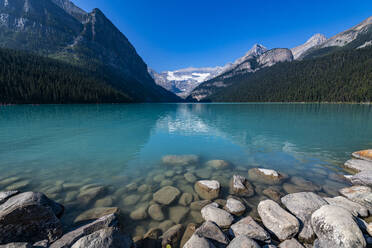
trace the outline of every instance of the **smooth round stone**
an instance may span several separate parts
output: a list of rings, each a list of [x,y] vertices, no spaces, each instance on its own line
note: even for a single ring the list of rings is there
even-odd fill
[[[165,176],[168,177],[173,177],[175,175],[175,171],[171,170],[169,170],[165,172]]]
[[[102,186],[94,186],[92,187],[84,187],[80,190],[80,194],[77,197],[80,202],[84,204],[87,204],[94,200],[105,193],[106,192],[106,188]]]
[[[168,186],[169,186],[173,185],[173,181],[168,179],[164,179],[166,180],[163,180],[160,184],[161,187]]]
[[[153,195],[153,200],[157,202],[164,205],[169,205],[175,201],[180,195],[181,193],[177,188],[170,186],[166,186],[162,188],[155,193]]]
[[[96,201],[95,206],[96,207],[111,207],[113,204],[113,197],[109,196],[102,198]]]
[[[159,183],[165,180],[165,176],[161,174],[162,175],[156,175],[153,179],[154,181]]]
[[[157,221],[163,221],[165,218],[164,214],[160,205],[156,204],[153,204],[149,207],[148,212],[149,216],[153,219]]]
[[[321,189],[321,187],[317,185],[316,185],[310,181],[303,178],[294,176],[290,179],[291,183],[292,183],[302,188],[307,191],[320,191]]]
[[[229,167],[229,163],[223,160],[211,160],[205,163],[207,164],[204,165],[211,167],[215,169],[225,169]]]
[[[245,212],[246,208],[242,202],[233,198],[229,198],[227,201],[225,207],[223,208],[229,212],[230,213],[239,216],[243,214]]]
[[[183,193],[180,198],[179,200],[179,204],[183,206],[188,206],[193,200],[193,195],[189,193]]]
[[[141,196],[136,194],[132,195],[130,195],[124,198],[123,201],[123,205],[127,206],[134,205],[140,200]]]
[[[192,173],[190,172],[186,173],[185,172],[184,176],[186,180],[187,181],[191,183],[195,183],[197,180],[196,176]]]
[[[152,198],[152,194],[150,193],[146,193],[148,194],[143,195],[140,201],[143,202],[150,201]]]
[[[148,217],[147,212],[147,207],[141,207],[135,210],[130,213],[130,218],[134,220],[142,220],[147,218]]]
[[[174,223],[179,224],[185,219],[190,210],[189,208],[181,206],[177,206],[173,207],[170,207],[169,210],[169,217]]]
[[[142,193],[147,192],[151,190],[151,187],[148,185],[146,184],[141,185],[139,188],[138,186],[138,190],[137,188],[138,192]]]
[[[138,184],[133,182],[134,183],[131,183],[125,186],[125,188],[128,192],[136,190],[138,188]]]
[[[199,157],[195,155],[167,155],[162,158],[162,163],[166,165],[175,166],[186,166],[198,163],[199,159]]]
[[[210,200],[218,198],[220,190],[220,184],[218,181],[212,180],[204,180],[196,182],[194,188],[196,193],[203,199]]]
[[[203,168],[205,169],[200,169],[196,171],[196,176],[200,177],[201,178],[208,179],[210,178],[212,174],[212,170],[208,168]]]

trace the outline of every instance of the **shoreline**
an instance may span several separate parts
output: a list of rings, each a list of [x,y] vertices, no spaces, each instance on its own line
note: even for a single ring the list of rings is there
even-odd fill
[[[372,149],[351,154],[352,166],[348,160],[344,165],[349,169],[354,168],[357,173],[352,176],[345,176],[344,180],[349,180],[354,186],[339,189],[339,196],[329,197],[311,191],[292,193],[282,195],[276,191],[276,185],[288,180],[288,176],[278,171],[269,169],[255,168],[249,170],[249,180],[238,173],[231,178],[228,197],[221,200],[220,196],[222,188],[218,180],[196,180],[194,187],[199,199],[194,201],[174,187],[164,186],[152,195],[154,203],[151,207],[132,209],[129,219],[141,219],[149,213],[153,219],[159,212],[152,206],[167,206],[181,200],[195,212],[199,212],[203,219],[203,223],[175,224],[163,230],[159,226],[150,228],[143,236],[131,237],[124,232],[128,217],[121,216],[119,209],[114,207],[98,212],[90,212],[86,220],[82,219],[81,224],[72,231],[64,233],[60,220],[63,215],[64,207],[40,193],[12,191],[0,192],[0,244],[16,242],[28,242],[23,247],[56,247],[83,247],[87,240],[101,242],[103,236],[117,245],[115,246],[98,246],[103,247],[141,247],[195,247],[240,247],[251,244],[247,247],[313,247],[350,247],[365,247],[372,242],[372,226],[364,220],[370,221],[372,206],[366,199],[372,198],[372,179],[368,178],[363,181],[355,181],[360,173],[372,173]],[[250,197],[254,195],[256,188],[250,183],[251,180],[267,182],[266,197],[257,204],[257,216],[246,215]],[[183,163],[196,158],[170,156],[162,161],[171,164]],[[18,217],[26,215],[29,222],[13,222]],[[16,235],[9,235],[9,229],[5,230],[10,225],[12,230],[24,230]],[[221,168],[227,165],[220,161],[215,161],[210,165]],[[183,207],[175,207],[177,216],[183,211]],[[329,230],[321,227],[325,225],[332,226]],[[335,233],[339,234],[339,239],[335,241]]]

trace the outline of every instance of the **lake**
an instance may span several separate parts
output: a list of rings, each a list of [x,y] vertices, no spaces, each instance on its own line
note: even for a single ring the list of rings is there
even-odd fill
[[[338,175],[346,174],[342,167],[353,151],[372,148],[372,105],[333,104],[143,104],[121,105],[86,105],[0,106],[0,190],[19,189],[23,191],[40,191],[65,206],[65,214],[62,219],[67,230],[85,218],[80,214],[88,209],[100,207],[119,207],[126,222],[126,228],[135,236],[143,235],[149,228],[159,226],[165,228],[177,221],[181,223],[201,222],[200,212],[183,207],[184,215],[171,218],[169,211],[177,205],[163,207],[164,218],[155,221],[148,216],[143,216],[138,220],[131,220],[129,213],[140,208],[146,208],[153,203],[152,194],[164,186],[171,185],[183,192],[191,193],[196,198],[192,180],[187,181],[184,176],[187,172],[197,179],[217,179],[222,185],[221,198],[227,198],[230,178],[235,174],[248,177],[248,170],[255,167],[274,169],[290,176],[285,184],[275,186],[277,190],[284,193],[312,189],[323,195],[336,195],[338,189],[347,185]],[[187,166],[165,165],[162,161],[162,156],[169,155],[195,155],[199,161]],[[256,195],[244,200],[249,207],[247,214],[256,215],[255,205],[267,196],[261,192],[270,185],[251,181],[256,189]],[[225,169],[218,169],[205,165],[208,160],[225,160],[230,166]]]

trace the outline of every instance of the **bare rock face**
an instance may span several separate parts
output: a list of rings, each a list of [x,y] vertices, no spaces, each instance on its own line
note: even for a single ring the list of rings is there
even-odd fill
[[[230,183],[230,193],[238,196],[242,196],[249,197],[254,195],[255,193],[255,191],[253,187],[245,177],[238,175],[234,175]]]
[[[237,237],[237,236],[244,235],[248,237],[249,238],[259,241],[270,243],[271,239],[269,234],[258,224],[254,221],[252,217],[249,216],[242,219],[236,223],[231,226],[230,231],[233,235]]]
[[[298,218],[302,222],[303,226],[299,234],[299,239],[308,243],[312,243],[315,239],[315,235],[312,229],[310,221],[311,219],[311,215],[317,210],[321,207],[328,204],[324,199],[317,195],[311,192],[303,192],[299,193],[295,193],[284,196],[281,200],[287,209]]]
[[[352,215],[358,217],[356,216],[367,217],[369,216],[369,212],[368,209],[361,205],[346,198],[341,196],[336,196],[338,197],[330,198],[324,198],[328,203],[328,204],[337,206],[345,208],[347,210],[352,213]]]
[[[202,180],[195,183],[195,187],[194,187],[197,194],[203,199],[208,200],[212,200],[218,198],[220,190],[220,184],[218,181],[214,180]]]
[[[232,215],[226,211],[222,209],[219,209],[216,205],[210,204],[202,208],[201,212],[203,219],[207,221],[211,221],[217,224],[219,227],[224,228],[230,227],[234,219]]]
[[[63,212],[63,206],[60,205],[54,202],[41,193],[26,192],[13,196],[0,206],[0,243],[23,242],[35,242],[46,239],[50,241],[56,241],[62,234],[62,226],[57,216],[61,216]]]
[[[366,246],[366,242],[361,231],[358,226],[350,212],[343,208],[337,206],[329,205],[325,205],[318,210],[314,212],[311,219],[312,227],[318,238],[319,247],[336,248],[347,248],[345,247],[361,248]]]
[[[107,228],[99,230],[89,235],[85,236],[81,238],[73,244],[71,248],[79,248],[83,247],[88,248],[129,248],[132,246],[132,242],[131,238],[127,235],[121,234],[118,229],[110,227],[112,228]]]
[[[282,62],[289,62],[293,61],[294,58],[292,53],[291,50],[283,48],[275,48],[277,49],[273,49],[266,52],[258,58],[257,62],[262,66],[265,67],[269,67],[275,64]]]
[[[305,43],[297,47],[291,49],[292,53],[293,53],[294,59],[298,59],[310,49],[314,47],[318,46],[324,43],[327,39],[324,35],[320,34],[315,34]]]
[[[267,229],[274,233],[280,240],[285,240],[293,237],[297,234],[299,230],[300,224],[296,217],[295,217],[283,209],[275,202],[271,200],[266,200],[260,202],[258,206],[258,212],[261,218],[263,223]]]

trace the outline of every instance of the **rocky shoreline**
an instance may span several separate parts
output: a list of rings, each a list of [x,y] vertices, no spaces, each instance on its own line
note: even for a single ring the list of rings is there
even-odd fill
[[[199,248],[206,247],[251,248],[262,247],[270,248],[323,247],[370,247],[372,243],[372,224],[370,218],[372,211],[372,149],[353,153],[352,158],[345,163],[345,169],[356,174],[343,176],[337,180],[347,180],[352,185],[339,190],[339,195],[331,197],[317,193],[317,186],[297,178],[291,178],[295,183],[306,185],[309,190],[283,195],[275,186],[288,180],[288,176],[275,170],[255,168],[249,170],[248,178],[238,173],[232,176],[229,187],[228,198],[220,199],[222,188],[219,180],[196,180],[192,173],[185,173],[185,179],[194,182],[195,195],[181,191],[177,188],[169,185],[163,186],[152,195],[153,201],[147,206],[131,209],[129,219],[121,217],[120,209],[114,207],[88,210],[81,219],[77,219],[79,225],[72,230],[65,231],[61,221],[65,208],[41,193],[29,192],[20,193],[17,189],[0,192],[0,247],[50,247],[54,248],[65,247],[139,247],[172,247]],[[126,233],[129,222],[144,219],[148,217],[163,223],[149,229],[144,235],[132,237]],[[256,215],[247,215],[247,209],[251,207],[247,199],[255,194],[256,187],[250,181],[269,183],[273,185],[262,190],[266,197],[259,202]],[[183,156],[164,156],[162,162],[167,165],[176,166],[185,166],[198,160],[193,154]],[[224,160],[208,161],[208,166],[218,170],[230,166]],[[200,223],[189,223],[185,226],[181,222],[188,213],[201,219]],[[173,205],[169,210],[168,214],[171,221],[166,224],[163,207]],[[125,199],[129,202],[133,199]]]

